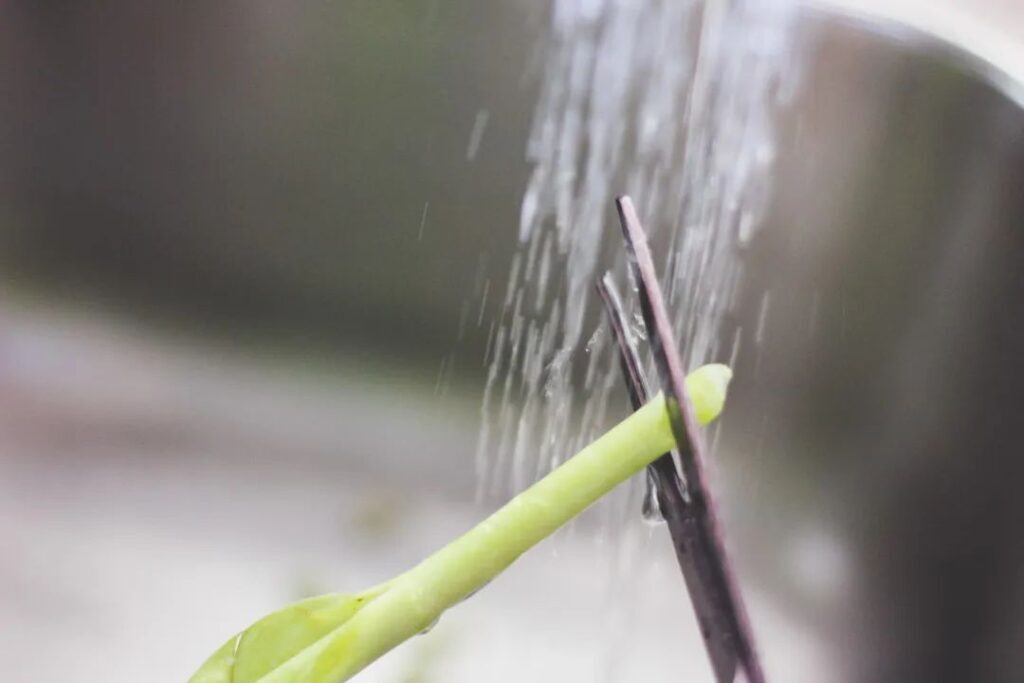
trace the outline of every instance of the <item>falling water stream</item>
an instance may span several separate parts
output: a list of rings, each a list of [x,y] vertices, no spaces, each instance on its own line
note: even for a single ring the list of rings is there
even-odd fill
[[[790,38],[795,9],[789,0],[688,1],[684,0],[553,0],[539,56],[539,93],[526,151],[532,170],[522,199],[518,247],[503,288],[491,292],[502,297],[487,353],[488,369],[477,458],[479,498],[496,499],[521,490],[599,434],[625,412],[624,389],[593,285],[601,273],[611,269],[626,286],[622,241],[614,212],[613,198],[624,193],[632,195],[651,238],[687,368],[710,360],[731,361],[743,343],[757,343],[757,329],[741,330],[729,316],[743,273],[744,253],[767,207],[771,189],[769,173],[774,157],[773,112],[790,97],[797,81],[790,67]],[[641,508],[637,488],[621,498],[622,513],[607,518],[637,520]],[[647,500],[646,517],[658,517]],[[633,330],[642,344],[642,328],[636,323]]]
[[[795,9],[789,0],[743,0],[700,3],[675,0],[553,0],[543,52],[539,94],[526,151],[532,170],[522,201],[519,228],[520,245],[512,263],[488,351],[488,372],[478,453],[479,494],[485,498],[520,490],[605,429],[611,400],[621,400],[623,390],[593,290],[596,278],[607,268],[622,274],[622,242],[612,206],[615,195],[631,194],[661,256],[660,270],[687,368],[711,360],[730,361],[743,343],[757,343],[757,330],[726,329],[743,272],[743,254],[766,209],[771,190],[769,173],[774,156],[773,112],[791,96],[796,80],[790,68],[790,35]]]

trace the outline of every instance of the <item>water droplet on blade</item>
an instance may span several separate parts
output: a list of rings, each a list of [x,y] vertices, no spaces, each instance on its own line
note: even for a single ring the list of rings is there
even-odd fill
[[[658,500],[656,484],[653,475],[648,471],[645,480],[645,488],[641,511],[643,520],[650,525],[655,526],[664,523],[665,519]]]

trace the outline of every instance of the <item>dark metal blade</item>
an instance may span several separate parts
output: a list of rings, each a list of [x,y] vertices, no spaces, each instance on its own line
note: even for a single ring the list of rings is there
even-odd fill
[[[642,313],[665,398],[682,470],[682,482],[671,459],[657,468],[659,501],[666,519],[676,519],[669,527],[716,679],[720,683],[765,683],[765,678],[759,662],[748,617],[722,541],[715,505],[703,467],[704,458],[696,420],[686,392],[680,358],[645,234],[630,198],[621,196],[616,202],[625,238],[632,273],[638,288]],[[636,376],[643,382],[633,352]]]
[[[619,354],[620,365],[633,410],[637,410],[649,400],[650,392],[640,367],[639,355],[628,329],[627,319],[619,292],[607,272],[597,284],[597,290],[602,300]],[[673,452],[668,452],[649,465],[647,471],[655,487],[659,509],[680,510],[686,502],[684,491],[673,460]],[[678,515],[673,515],[673,520],[665,518],[677,549],[677,556],[682,550],[681,539],[684,531],[679,520],[674,519]],[[663,504],[665,496],[671,499]]]

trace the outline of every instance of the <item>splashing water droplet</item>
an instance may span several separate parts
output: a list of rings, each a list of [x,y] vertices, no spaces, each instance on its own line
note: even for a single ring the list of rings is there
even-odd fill
[[[633,314],[631,329],[630,330],[631,335],[636,339],[645,340],[647,339],[647,330],[646,325],[642,316],[639,312]]]
[[[480,109],[476,114],[467,145],[466,156],[466,160],[471,162],[476,159],[490,116],[490,112],[486,109]]]

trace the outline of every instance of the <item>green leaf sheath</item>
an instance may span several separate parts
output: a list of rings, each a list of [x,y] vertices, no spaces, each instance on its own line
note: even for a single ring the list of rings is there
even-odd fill
[[[234,638],[214,654],[192,678],[189,683],[341,683],[402,642],[432,626],[446,610],[486,584],[523,554],[623,481],[675,446],[663,398],[661,394],[469,531],[399,577],[359,594],[333,594],[304,600],[265,617]],[[731,372],[723,365],[704,366],[687,377],[687,390],[699,421],[703,424],[713,420],[722,409]]]

